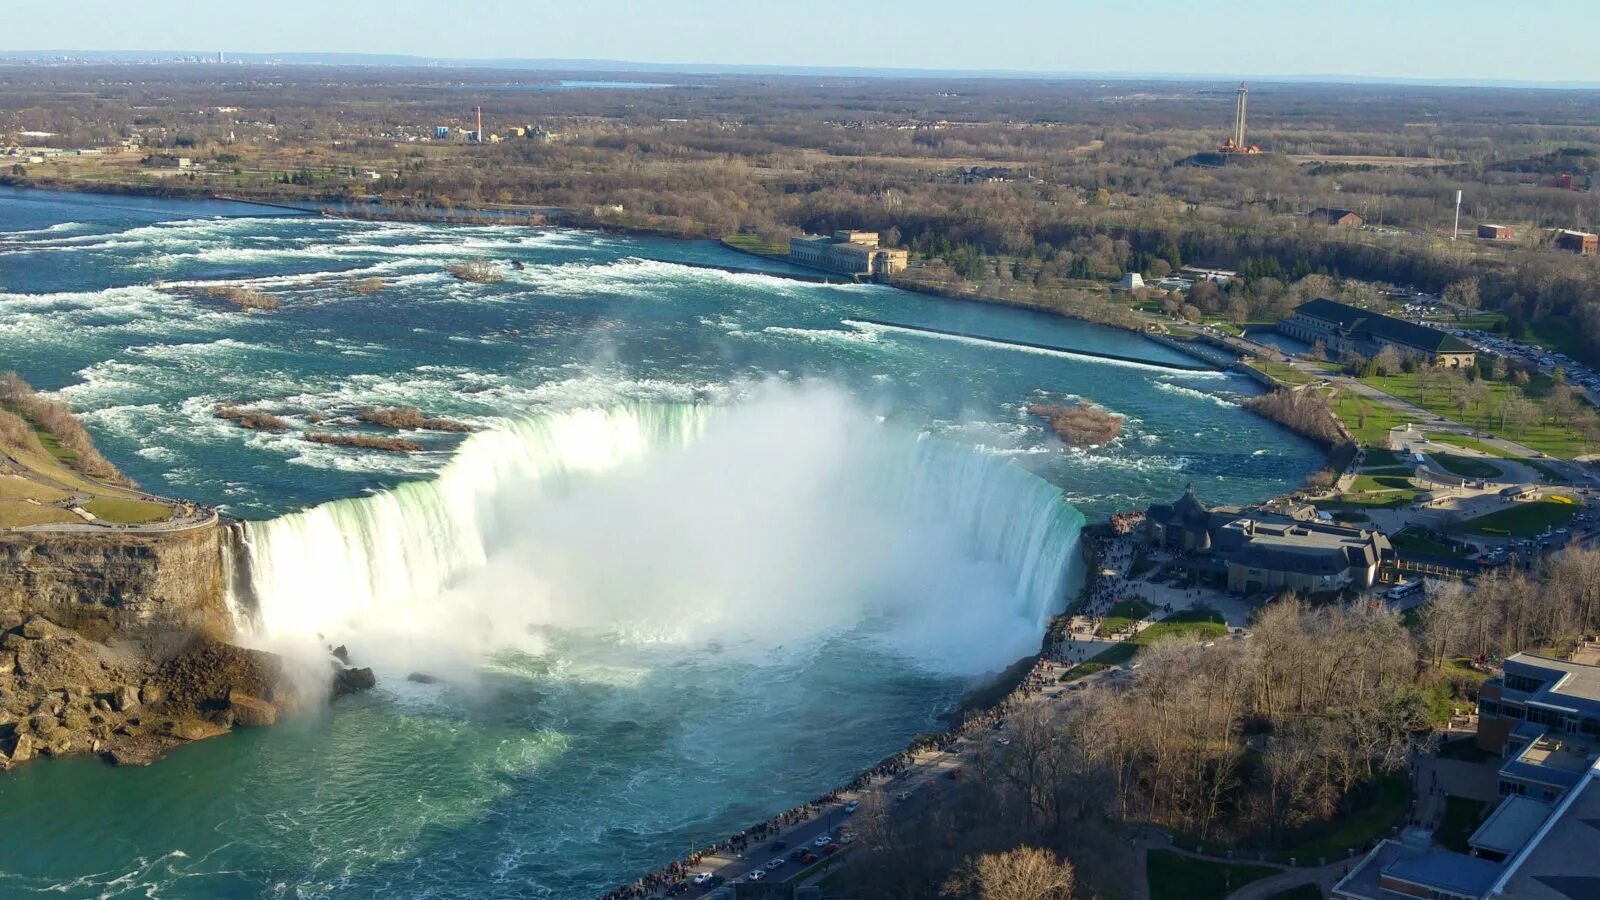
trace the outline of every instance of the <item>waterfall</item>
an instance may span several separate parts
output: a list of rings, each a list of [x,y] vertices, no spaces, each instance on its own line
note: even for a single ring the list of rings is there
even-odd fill
[[[440,631],[468,624],[490,642],[525,633],[531,624],[614,626],[625,621],[653,634],[719,621],[744,623],[753,632],[836,628],[874,617],[916,614],[919,629],[958,643],[982,640],[973,623],[1001,623],[1010,659],[1029,651],[1077,573],[1080,515],[1050,484],[1001,458],[940,440],[896,431],[833,390],[811,390],[733,406],[643,402],[511,419],[468,438],[437,477],[243,526],[242,540],[232,542],[232,601],[260,639],[321,632],[342,640],[346,629]],[[987,666],[999,658],[975,651]]]

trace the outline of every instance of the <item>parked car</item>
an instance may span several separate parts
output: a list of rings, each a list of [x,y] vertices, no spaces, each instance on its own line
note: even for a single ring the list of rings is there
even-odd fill
[[[794,850],[789,855],[789,860],[798,862],[803,861],[804,856],[808,855],[809,851],[802,847]]]
[[[833,841],[831,835],[824,833],[813,841],[813,845],[816,847],[824,847]]]
[[[799,861],[803,864],[809,865],[818,861],[820,857],[814,853],[807,852]]]

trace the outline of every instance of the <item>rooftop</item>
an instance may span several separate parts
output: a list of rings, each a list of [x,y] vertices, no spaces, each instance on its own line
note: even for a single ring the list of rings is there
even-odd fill
[[[1546,733],[1532,742],[1519,753],[1515,761],[1563,772],[1581,774],[1591,766],[1600,750],[1593,740],[1575,735]]]
[[[1600,896],[1600,871],[1596,851],[1600,846],[1600,763],[1587,773],[1583,782],[1567,795],[1523,851],[1508,862],[1505,872],[1493,886],[1488,896],[1520,900],[1590,900]]]
[[[1380,533],[1306,521],[1243,517],[1230,522],[1219,531],[1219,549],[1234,549],[1234,559],[1243,564],[1272,569],[1290,568],[1324,574],[1335,574],[1351,567],[1364,567],[1377,562],[1388,542]]]
[[[1353,335],[1366,335],[1410,347],[1435,352],[1471,352],[1473,348],[1460,339],[1442,331],[1324,298],[1318,298],[1296,307],[1295,313],[1335,324]]]
[[[1522,849],[1549,816],[1553,807],[1551,803],[1521,795],[1511,795],[1505,799],[1473,834],[1467,843],[1474,848],[1495,852],[1508,856]]]

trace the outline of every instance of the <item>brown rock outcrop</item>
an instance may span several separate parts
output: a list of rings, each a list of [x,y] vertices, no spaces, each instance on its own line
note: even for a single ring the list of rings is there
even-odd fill
[[[304,704],[277,656],[196,636],[178,644],[168,641],[102,643],[36,615],[0,635],[0,769],[10,768],[40,756],[94,753],[115,764],[147,765],[182,743],[222,736],[235,727],[268,726]],[[335,695],[368,688],[375,683],[371,670],[340,668],[330,677],[329,690]]]

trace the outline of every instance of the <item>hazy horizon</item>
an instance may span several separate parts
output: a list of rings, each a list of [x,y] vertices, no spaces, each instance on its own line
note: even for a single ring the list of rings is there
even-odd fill
[[[1175,80],[1240,78],[1266,80],[1554,86],[1600,85],[1600,56],[1588,51],[1584,29],[1548,27],[1556,21],[1581,21],[1593,9],[1578,0],[1547,0],[1537,17],[1485,0],[1421,0],[1408,4],[1353,0],[1336,9],[1302,0],[1214,3],[1150,0],[1132,17],[1123,9],[1076,1],[1017,0],[975,16],[969,7],[944,0],[882,0],[864,14],[859,6],[828,0],[813,0],[814,15],[793,16],[787,7],[761,9],[728,0],[687,0],[669,5],[603,0],[582,4],[464,0],[445,11],[423,0],[322,2],[287,0],[268,7],[230,9],[227,17],[194,17],[173,0],[157,0],[135,7],[88,0],[69,22],[41,7],[13,9],[2,54],[166,55],[211,54],[297,58],[328,56],[406,57],[461,66],[551,67],[584,64],[612,69],[809,74],[828,71]]]

